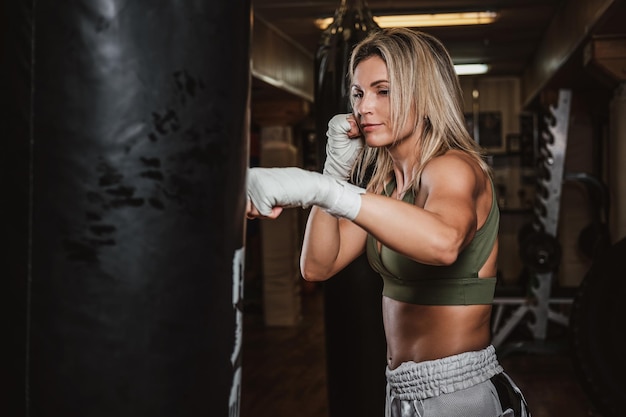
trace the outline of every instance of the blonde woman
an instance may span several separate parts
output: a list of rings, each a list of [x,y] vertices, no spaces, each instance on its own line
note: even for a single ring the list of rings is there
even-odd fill
[[[301,257],[301,273],[306,280],[322,281],[330,278],[366,251],[370,264],[383,278],[382,311],[387,347],[387,417],[440,416],[450,417],[531,416],[522,394],[500,365],[490,341],[490,319],[497,269],[499,212],[490,171],[479,148],[466,131],[462,109],[462,93],[450,56],[439,40],[427,34],[406,29],[386,29],[375,32],[355,46],[349,63],[352,114],[334,116],[329,123],[326,161],[323,174],[292,168],[252,168],[248,177],[249,217],[277,218],[284,207],[312,207],[306,227]]]

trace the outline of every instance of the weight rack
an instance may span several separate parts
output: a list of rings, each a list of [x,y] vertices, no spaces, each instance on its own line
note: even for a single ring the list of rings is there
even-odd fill
[[[559,93],[557,107],[551,106],[544,118],[545,128],[541,129],[538,146],[536,197],[533,215],[532,229],[521,244],[520,252],[530,272],[530,286],[526,297],[494,297],[495,316],[492,325],[492,343],[496,348],[500,347],[508,336],[522,321],[529,312],[535,319],[526,323],[536,341],[546,340],[548,321],[551,320],[565,326],[569,324],[569,317],[551,308],[553,304],[573,303],[573,299],[565,297],[552,297],[551,292],[554,275],[560,262],[561,249],[557,237],[557,232],[568,132],[571,101],[571,90],[561,89]],[[500,325],[505,307],[516,304],[517,307],[502,325]]]

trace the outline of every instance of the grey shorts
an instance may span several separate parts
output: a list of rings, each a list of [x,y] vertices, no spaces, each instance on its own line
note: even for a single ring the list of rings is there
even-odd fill
[[[468,352],[436,360],[417,363],[413,362],[405,362],[394,370],[386,369],[387,383],[386,417],[531,417],[523,394],[499,364],[492,345],[480,351]]]

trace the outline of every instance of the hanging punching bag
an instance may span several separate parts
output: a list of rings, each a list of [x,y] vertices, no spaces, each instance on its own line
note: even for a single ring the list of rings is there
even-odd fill
[[[386,350],[381,311],[382,281],[369,265],[366,256],[362,255],[331,279],[324,282],[325,326],[329,412],[330,417],[384,414]],[[360,0],[343,0],[335,14],[333,23],[323,32],[316,57],[315,107],[318,160],[324,162],[328,122],[335,114],[350,112],[347,81],[348,63],[352,48],[370,32],[378,27],[364,1]]]
[[[8,238],[12,244],[8,270],[9,302],[15,318],[8,338],[13,359],[12,374],[4,376],[13,416],[119,416],[239,416],[241,324],[245,217],[245,176],[248,159],[249,52],[251,12],[250,1],[79,0],[68,2],[41,0],[5,2],[12,24],[4,48],[12,70],[2,83],[9,90],[13,107],[6,129],[12,176],[16,180],[9,190],[13,208]]]

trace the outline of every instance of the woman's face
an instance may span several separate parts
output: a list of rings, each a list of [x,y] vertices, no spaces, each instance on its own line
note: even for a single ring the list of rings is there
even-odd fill
[[[394,139],[390,115],[390,86],[387,66],[380,56],[372,56],[362,61],[356,66],[353,76],[353,83],[351,87],[351,93],[353,97],[353,105],[355,116],[367,145],[373,147],[381,147],[396,144],[412,134],[413,130],[409,125],[401,130],[401,137]]]
[[[353,76],[353,83],[351,87],[351,93],[353,97],[353,107],[356,119],[367,145],[374,147],[390,145],[393,141],[392,131],[390,121],[389,81],[387,68],[385,63],[379,56],[372,56],[362,61],[356,66]]]

